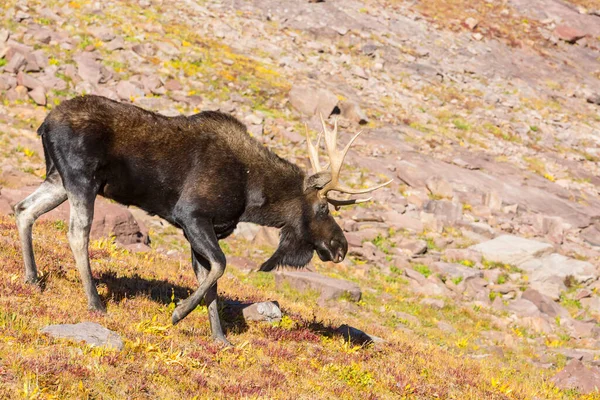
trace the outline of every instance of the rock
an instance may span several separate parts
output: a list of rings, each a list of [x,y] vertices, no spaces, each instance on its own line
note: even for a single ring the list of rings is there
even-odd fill
[[[495,191],[490,191],[485,193],[483,204],[488,207],[491,211],[500,211],[502,208],[502,199],[500,195]]]
[[[571,44],[573,44],[587,36],[586,33],[574,28],[570,27],[566,25],[560,25],[555,28],[554,33],[559,39]]]
[[[6,74],[2,74],[1,76],[0,74],[0,90],[8,90],[17,86],[16,78],[10,75]]]
[[[128,81],[120,81],[116,87],[116,93],[119,98],[123,100],[131,101],[136,98],[141,97],[145,95],[143,90],[132,83]]]
[[[94,84],[100,83],[101,75],[101,65],[92,57],[84,54],[80,54],[72,58],[77,62],[77,71],[80,78],[87,82]]]
[[[252,241],[254,239],[261,228],[261,226],[251,223],[244,222],[240,222],[236,227],[233,233],[234,236],[240,237],[248,241]]]
[[[387,211],[382,214],[384,221],[391,227],[396,230],[400,230],[404,229],[412,231],[418,233],[422,232],[424,228],[422,223],[419,219],[411,217],[405,214],[401,214],[395,211]]]
[[[260,226],[252,242],[255,246],[266,246],[274,248],[278,247],[279,241],[279,230],[275,228],[270,227]]]
[[[439,196],[445,198],[453,198],[453,188],[451,184],[442,178],[433,176],[435,177],[428,178],[426,182],[426,186],[430,193],[435,196]]]
[[[470,30],[474,30],[478,25],[479,23],[476,19],[472,17],[469,17],[465,19],[464,23]]]
[[[574,319],[561,319],[561,326],[566,327],[569,332],[570,336],[575,339],[597,338],[600,332],[600,328],[596,324],[595,322],[589,322],[581,321]]]
[[[7,72],[15,74],[22,68],[24,67],[26,63],[26,59],[24,55],[20,53],[15,53],[12,57],[4,67],[4,71]]]
[[[282,317],[282,313],[277,302],[262,302],[258,303],[254,303],[243,308],[242,311],[245,320],[250,321],[260,321],[275,322],[280,321]]]
[[[517,314],[517,315],[525,317],[536,317],[540,316],[540,311],[536,305],[532,302],[526,299],[521,298],[510,302],[507,306],[507,310]]]
[[[404,271],[404,275],[420,284],[424,284],[428,282],[427,281],[426,277],[422,274],[410,268],[405,268]]]
[[[107,237],[113,236],[117,242],[126,245],[138,243],[149,244],[148,232],[143,223],[137,221],[126,207],[112,203],[96,201],[94,216],[91,232],[92,238]]]
[[[519,324],[525,328],[530,329],[539,334],[549,334],[553,332],[552,324],[542,317],[521,317],[518,321]]]
[[[144,88],[148,93],[159,94],[163,94],[165,90],[161,81],[158,77],[154,75],[144,76],[141,78],[141,82]]]
[[[404,324],[407,324],[411,326],[421,326],[421,323],[419,319],[415,316],[407,313],[401,312],[397,312],[393,315],[397,318]]]
[[[124,39],[120,36],[117,36],[112,40],[105,44],[106,48],[106,49],[110,51],[121,50],[125,48],[125,43]]]
[[[564,279],[555,276],[550,279],[546,281],[535,281],[531,282],[530,287],[534,289],[555,301],[560,300],[560,294],[567,289],[564,283]]]
[[[447,333],[448,333],[452,334],[457,332],[457,331],[452,325],[448,323],[443,321],[439,321],[437,324],[438,329],[439,329]]]
[[[587,228],[584,229],[581,233],[581,237],[589,244],[596,247],[600,247],[600,230],[597,229],[595,225],[592,225]]]
[[[529,288],[522,295],[522,299],[527,300],[535,304],[538,309],[543,313],[551,317],[559,317],[570,318],[569,312],[561,306],[556,303],[550,298],[533,289]]]
[[[349,120],[362,125],[366,124],[369,122],[368,118],[364,112],[360,108],[357,103],[347,100],[345,100],[340,102],[339,106],[341,115]]]
[[[536,257],[549,253],[553,250],[553,246],[549,244],[541,242],[510,235],[503,235],[494,239],[469,247],[471,249],[480,252],[485,259],[489,261],[496,262],[518,266]]]
[[[173,91],[183,90],[182,89],[183,87],[179,81],[175,79],[170,79],[166,81],[164,86],[166,90]]]
[[[21,85],[26,87],[29,89],[34,89],[39,87],[43,87],[43,85],[41,81],[34,77],[21,71],[17,74],[17,81],[18,85]]]
[[[439,272],[439,274],[448,278],[449,279],[453,279],[458,278],[467,279],[473,277],[483,277],[483,272],[477,269],[467,267],[460,264],[456,264],[441,262],[437,262],[432,264],[431,269],[435,272]]]
[[[131,243],[133,244],[121,245],[121,247],[130,252],[135,253],[146,253],[152,251],[152,248],[146,244],[142,243]]]
[[[588,309],[591,313],[596,315],[600,315],[600,297],[599,297],[593,296],[595,297],[581,298],[580,302],[583,308]]]
[[[147,57],[153,55],[154,52],[150,44],[146,43],[141,43],[143,44],[137,44],[131,47],[132,51],[142,57]]]
[[[45,106],[47,101],[46,97],[46,93],[43,87],[40,86],[35,88],[29,92],[28,93],[29,97],[38,105],[43,106]]]
[[[426,203],[424,207],[424,211],[432,214],[438,219],[450,224],[454,223],[462,218],[462,206],[460,203],[454,202],[447,200],[433,200]]]
[[[572,359],[564,369],[551,378],[551,380],[559,389],[568,390],[574,389],[578,391],[582,394],[588,394],[597,391],[600,386],[600,368],[596,367],[587,368],[582,362],[576,359]]]
[[[320,293],[319,301],[333,300],[345,297],[353,301],[359,301],[362,294],[360,288],[354,283],[347,281],[324,276],[314,272],[292,271],[282,271],[276,273],[275,278],[276,284],[279,286],[286,282],[293,288],[300,291],[315,290]]]
[[[466,260],[472,262],[473,264],[482,262],[482,257],[481,253],[473,250],[467,249],[446,249],[443,254],[446,260],[450,262],[454,262]]]
[[[26,55],[26,63],[25,72],[37,72],[48,67],[49,62],[47,56],[43,50],[39,49],[30,53]]]
[[[427,298],[420,300],[420,304],[437,309],[442,309],[445,305],[444,301],[440,299],[436,299]]]
[[[314,89],[308,86],[302,86],[294,85],[290,91],[289,96],[290,103],[295,109],[304,114],[309,116],[322,114],[323,118],[327,118],[331,115],[338,102],[338,97],[327,89]]]
[[[85,322],[76,324],[70,324],[48,325],[40,331],[55,338],[64,338],[79,341],[83,341],[90,345],[94,346],[112,348],[118,350],[123,350],[123,342],[120,336],[116,333],[106,328],[99,324],[92,322]]]
[[[98,27],[94,27],[88,28],[89,32],[96,38],[101,40],[104,42],[108,42],[113,40],[116,36],[113,30],[107,27],[104,27],[100,26]]]
[[[156,41],[154,44],[158,50],[169,56],[175,56],[179,55],[179,49],[176,48],[173,44],[166,42]]]
[[[360,344],[362,345],[372,343],[381,343],[385,342],[385,340],[376,336],[368,334],[356,328],[350,326],[345,323],[335,330],[346,339],[345,340]]]
[[[10,101],[20,100],[25,101],[28,99],[28,91],[26,87],[20,85],[7,91],[5,97]]]
[[[428,248],[426,242],[422,240],[415,240],[406,238],[402,238],[402,240],[398,242],[395,242],[395,247],[400,250],[406,253],[410,256],[418,255],[426,253]]]
[[[554,253],[545,257],[528,261],[519,265],[520,268],[528,273],[530,281],[547,281],[555,277],[563,279],[571,275],[578,283],[583,283],[597,278],[598,272],[594,265],[586,261],[572,259],[557,253]]]
[[[0,29],[0,44],[2,44],[8,40],[10,36],[10,32],[6,29]]]

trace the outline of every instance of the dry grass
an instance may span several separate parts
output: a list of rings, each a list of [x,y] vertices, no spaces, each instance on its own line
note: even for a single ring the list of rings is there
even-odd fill
[[[546,381],[549,372],[542,374],[517,358],[500,359],[491,357],[482,362],[465,357],[475,350],[476,329],[490,329],[486,319],[472,311],[450,307],[442,312],[423,307],[406,299],[405,287],[400,281],[385,279],[373,282],[373,289],[357,307],[343,301],[326,308],[315,306],[314,301],[286,288],[276,288],[271,274],[255,273],[246,274],[230,267],[220,286],[221,297],[244,301],[278,299],[286,315],[280,324],[247,324],[225,307],[222,313],[228,336],[236,347],[224,349],[210,341],[206,309],[201,307],[174,328],[169,324],[173,301],[186,295],[196,285],[189,266],[156,254],[133,254],[118,249],[108,241],[94,242],[90,252],[101,295],[108,303],[108,315],[89,313],[66,240],[64,223],[39,222],[35,230],[35,248],[44,283],[43,291],[23,283],[22,263],[13,218],[0,217],[0,368],[0,397],[12,398],[149,398],[434,398],[484,399],[566,398]],[[98,322],[122,335],[126,347],[120,352],[90,347],[82,343],[51,339],[39,333],[39,329],[48,324],[88,321]],[[333,328],[345,322],[386,338],[387,344],[358,346],[336,335]],[[393,310],[413,311],[425,324],[421,334],[405,333],[394,328]],[[456,321],[457,326],[470,326],[470,334],[460,329],[456,337],[431,328],[440,317]],[[382,300],[387,312],[381,312]]]

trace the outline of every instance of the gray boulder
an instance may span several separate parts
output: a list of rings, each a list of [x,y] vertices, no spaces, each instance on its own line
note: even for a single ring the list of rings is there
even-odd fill
[[[116,333],[106,328],[99,324],[92,322],[85,322],[76,324],[66,324],[50,325],[42,329],[41,332],[49,335],[54,338],[61,338],[70,339],[76,341],[82,341],[90,345],[94,346],[112,348],[118,350],[123,350],[123,342],[120,336]]]

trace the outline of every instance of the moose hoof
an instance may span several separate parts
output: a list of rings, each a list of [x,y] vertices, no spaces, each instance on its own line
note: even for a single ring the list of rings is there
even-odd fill
[[[96,312],[103,314],[106,314],[106,307],[102,304],[100,300],[99,300],[89,303],[88,308],[89,311]]]
[[[39,278],[36,276],[26,276],[25,281],[26,284],[34,285],[38,285],[39,283]]]
[[[172,315],[172,324],[175,325],[183,319],[188,313],[189,315],[188,307],[189,309],[189,299],[187,299],[179,302]]]
[[[232,343],[227,340],[225,336],[217,336],[213,337],[213,339],[215,342],[223,346],[224,347],[233,347]]]

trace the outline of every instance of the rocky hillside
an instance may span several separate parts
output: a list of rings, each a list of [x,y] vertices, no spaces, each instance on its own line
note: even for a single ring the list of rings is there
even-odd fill
[[[600,398],[600,252],[600,3],[596,0],[506,0],[404,1],[400,0],[252,1],[149,0],[123,1],[5,0],[0,7],[3,18],[0,36],[0,396],[7,398],[390,398],[531,399]],[[308,169],[303,125],[319,130],[319,113],[339,121],[342,143],[362,128],[343,175],[350,187],[365,187],[393,178],[393,184],[374,193],[374,201],[336,213],[351,247],[343,264],[322,263],[315,258],[307,271],[255,272],[277,245],[277,231],[243,224],[222,245],[230,263],[219,289],[224,300],[221,312],[232,347],[223,349],[210,341],[206,309],[201,307],[176,327],[169,325],[173,305],[196,287],[183,236],[160,219],[98,199],[90,255],[99,290],[108,307],[108,315],[89,314],[66,238],[67,204],[47,215],[36,225],[34,237],[43,288],[25,286],[12,206],[36,188],[45,173],[41,144],[35,132],[47,112],[63,100],[91,92],[168,115],[191,114],[212,108],[232,113],[245,123],[253,136],[279,155]]]

